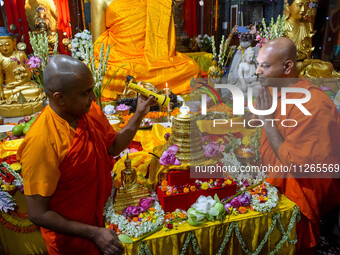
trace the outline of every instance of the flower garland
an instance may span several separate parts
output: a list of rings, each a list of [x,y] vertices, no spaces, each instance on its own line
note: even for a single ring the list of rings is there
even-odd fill
[[[160,205],[158,201],[154,201],[155,217],[156,220],[152,221],[142,221],[141,223],[137,222],[130,222],[122,215],[115,213],[113,206],[113,196],[114,192],[113,191],[104,208],[104,217],[108,223],[117,225],[121,233],[125,234],[131,237],[135,237],[136,238],[149,232],[155,229],[163,224],[164,220],[165,213]]]
[[[29,233],[35,231],[39,229],[39,227],[31,222],[27,217],[27,215],[25,218],[25,214],[21,213],[15,213],[11,212],[11,214],[8,214],[0,211],[0,223],[6,228],[18,233]]]
[[[277,188],[273,186],[266,182],[264,182],[264,183],[260,185],[264,189],[266,189],[267,193],[266,198],[261,195],[257,194],[253,194],[252,197],[251,204],[254,210],[260,212],[264,213],[265,212],[270,212],[272,208],[274,208],[277,206],[279,198],[278,197],[278,192]]]

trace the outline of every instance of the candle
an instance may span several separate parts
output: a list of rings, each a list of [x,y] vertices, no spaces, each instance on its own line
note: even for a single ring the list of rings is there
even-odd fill
[[[167,82],[166,85],[166,96],[169,97],[169,90]],[[169,115],[170,115],[170,101],[167,107],[168,116]]]

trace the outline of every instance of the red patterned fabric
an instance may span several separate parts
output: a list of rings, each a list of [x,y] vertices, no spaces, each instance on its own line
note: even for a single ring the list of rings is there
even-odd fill
[[[25,10],[24,5],[25,7],[25,0],[4,0],[5,9],[7,18],[7,22],[9,31],[13,33],[14,34],[18,33],[19,34],[18,38],[18,42],[21,42],[22,35],[24,35],[24,42],[26,43],[27,47],[26,53],[27,52],[28,53],[32,52],[32,50],[29,41],[29,37],[28,33],[29,29],[26,17]],[[13,24],[17,27],[15,31],[11,31],[9,27]]]

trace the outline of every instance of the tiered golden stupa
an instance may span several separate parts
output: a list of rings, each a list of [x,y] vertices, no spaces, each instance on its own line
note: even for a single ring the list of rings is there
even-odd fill
[[[204,158],[204,153],[202,145],[202,140],[200,131],[196,123],[196,121],[190,113],[189,115],[189,107],[184,104],[180,109],[182,113],[175,117],[173,123],[172,132],[168,141],[165,148],[166,149],[173,145],[178,145],[178,150],[176,154],[176,158],[180,160],[181,164],[189,164],[194,161],[196,163],[202,161]]]
[[[117,212],[122,212],[122,210],[129,206],[137,206],[141,198],[148,198],[150,195],[147,188],[146,188],[137,182],[137,174],[135,169],[131,167],[131,159],[127,156],[125,163],[125,169],[121,171],[121,177],[122,185],[117,191],[114,203],[114,210]]]

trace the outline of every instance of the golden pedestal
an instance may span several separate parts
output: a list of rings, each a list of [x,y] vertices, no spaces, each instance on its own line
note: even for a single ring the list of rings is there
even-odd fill
[[[131,206],[138,206],[139,202],[141,198],[148,198],[150,195],[148,189],[143,186],[133,189],[129,189],[129,190],[122,188],[117,191],[114,203],[114,209],[116,213],[119,213],[123,211],[126,207]]]
[[[39,112],[43,110],[43,101],[39,101],[35,102],[29,102],[21,104],[20,103],[10,104],[0,104],[0,116],[9,117],[17,117],[30,115],[34,113]]]

